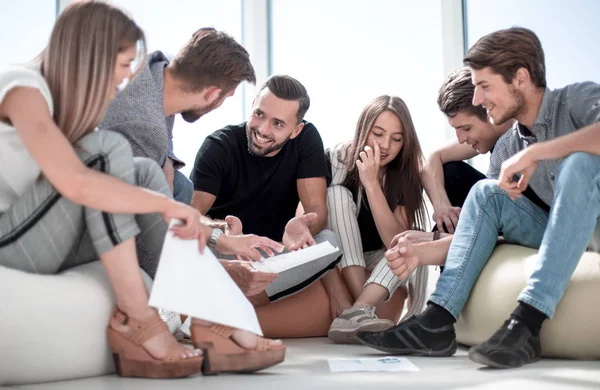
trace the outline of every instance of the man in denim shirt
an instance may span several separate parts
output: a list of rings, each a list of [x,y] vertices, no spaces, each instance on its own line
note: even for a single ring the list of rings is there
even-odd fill
[[[576,267],[593,234],[600,212],[600,85],[591,82],[577,83],[552,91],[546,87],[544,54],[539,39],[532,31],[522,28],[511,28],[492,33],[480,39],[467,53],[463,63],[472,69],[475,88],[473,104],[484,106],[493,124],[499,125],[513,118],[517,119],[519,125],[498,139],[492,158],[490,170],[492,178],[478,182],[470,192],[461,213],[461,219],[451,243],[444,270],[424,312],[385,332],[359,334],[358,338],[364,344],[390,353],[432,356],[452,356],[456,350],[456,338],[453,325],[461,312],[478,277],[493,251],[500,230],[508,242],[539,249],[536,266],[519,298],[515,310],[495,334],[482,344],[471,349],[468,356],[475,362],[495,368],[511,368],[538,361],[541,355],[539,332],[544,320],[552,317]],[[386,255],[391,269],[399,278],[412,271],[410,246],[402,239],[398,247],[390,249]],[[528,185],[550,208],[549,214],[521,194]]]

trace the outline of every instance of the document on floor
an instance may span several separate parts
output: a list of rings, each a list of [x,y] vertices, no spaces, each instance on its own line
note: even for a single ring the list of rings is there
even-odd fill
[[[287,252],[264,259],[259,262],[253,262],[252,264],[254,268],[260,271],[265,272],[280,273],[284,271],[301,265],[318,259],[335,252],[339,250],[327,241],[306,248],[291,252]]]
[[[414,365],[411,361],[404,357],[385,356],[380,358],[369,358],[347,359],[328,359],[329,367],[331,372],[396,372],[405,371],[412,372],[419,371],[418,367]]]
[[[153,307],[165,309],[197,318],[233,327],[247,330],[262,336],[262,332],[254,308],[211,251],[207,248],[200,254],[197,240],[182,240],[174,237],[172,232],[168,231],[166,236],[151,293],[149,304]]]

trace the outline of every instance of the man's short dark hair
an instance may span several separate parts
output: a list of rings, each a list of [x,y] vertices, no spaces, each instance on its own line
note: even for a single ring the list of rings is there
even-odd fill
[[[296,115],[298,123],[302,121],[310,106],[310,99],[306,89],[298,80],[286,75],[274,75],[269,77],[259,90],[259,95],[266,87],[277,97],[284,100],[298,101],[299,105]]]
[[[232,91],[244,80],[254,84],[256,83],[255,71],[250,61],[248,52],[232,37],[226,33],[212,28],[202,28],[194,33],[192,37],[185,47],[181,49],[172,62],[173,72],[177,79],[182,80],[184,89],[191,92],[198,92],[210,86],[217,86],[225,93]]]
[[[472,104],[475,86],[472,83],[470,69],[465,67],[450,74],[440,89],[438,99],[438,105],[441,111],[448,117],[453,117],[459,113],[464,112],[468,114],[477,116],[481,120],[487,122],[488,120],[486,110],[481,106],[475,106]]]
[[[465,65],[476,70],[490,67],[494,73],[501,75],[506,83],[511,83],[518,69],[523,68],[527,69],[530,75],[532,83],[539,88],[546,89],[546,82],[545,55],[540,40],[534,32],[528,29],[520,27],[514,27],[507,29],[501,30],[488,34],[477,41],[469,50],[463,61]]]

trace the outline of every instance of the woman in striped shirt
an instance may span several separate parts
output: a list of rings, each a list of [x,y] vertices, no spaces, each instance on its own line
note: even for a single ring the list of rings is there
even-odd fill
[[[332,182],[328,190],[329,228],[340,236],[343,254],[340,264],[343,278],[354,301],[354,305],[344,311],[334,320],[328,333],[329,338],[336,342],[345,343],[354,342],[357,331],[382,331],[392,326],[399,321],[407,296],[409,299],[408,315],[419,313],[424,304],[427,281],[427,269],[420,267],[406,279],[400,281],[388,268],[384,254],[397,234],[407,230],[424,230],[426,217],[420,174],[424,159],[409,111],[403,100],[398,97],[384,95],[376,98],[365,107],[359,118],[353,141],[341,144],[326,152],[331,168]]]

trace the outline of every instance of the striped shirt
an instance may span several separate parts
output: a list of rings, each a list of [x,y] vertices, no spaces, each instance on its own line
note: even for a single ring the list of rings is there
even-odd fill
[[[178,169],[184,166],[184,162],[179,159],[174,155],[172,142],[174,121],[174,114],[165,118],[163,105],[164,85],[164,69],[170,61],[160,50],[149,54],[146,64],[125,90],[117,94],[116,98],[111,102],[99,127],[100,129],[111,130],[122,134],[129,142],[132,148],[134,156],[150,158],[155,161],[162,167],[169,156],[174,162],[174,168]]]
[[[561,89],[551,90],[546,88],[537,118],[531,130],[517,123],[497,141],[491,156],[487,177],[498,179],[502,163],[520,151],[537,142],[541,142],[563,136],[600,121],[600,85],[592,82],[584,82],[569,85]],[[539,162],[536,170],[530,180],[529,185],[533,190],[546,204],[550,206],[554,197],[555,183],[559,167],[564,159],[556,159],[554,160],[543,160]]]

